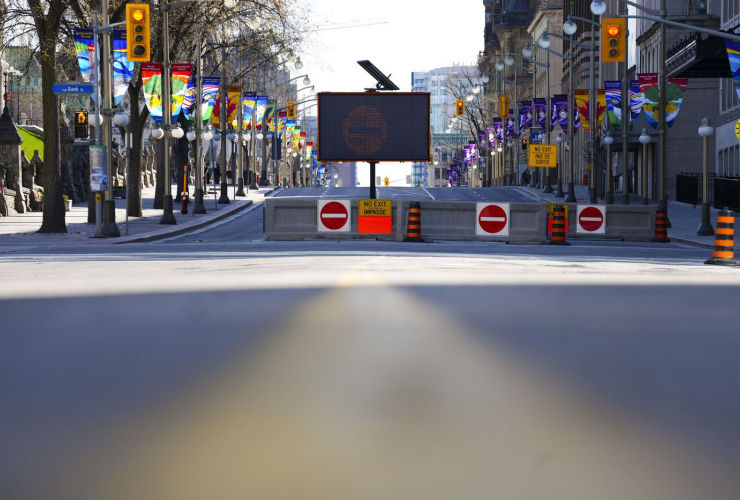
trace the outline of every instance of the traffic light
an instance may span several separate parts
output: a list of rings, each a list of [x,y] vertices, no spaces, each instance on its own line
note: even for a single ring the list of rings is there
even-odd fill
[[[463,117],[465,114],[465,102],[463,99],[459,99],[457,100],[456,101],[456,108],[455,115],[458,117]]]
[[[622,18],[604,18],[601,23],[601,53],[602,61],[607,62],[625,62],[626,38],[627,33],[626,28],[626,19]]]
[[[499,114],[500,118],[509,118],[510,114],[510,110],[509,97],[508,95],[503,94],[499,96]]]
[[[522,139],[521,142],[521,149],[523,150],[527,150],[527,141],[526,139]]]
[[[385,177],[384,181],[384,185],[387,186],[389,186],[389,178],[387,177]]]
[[[287,119],[296,119],[295,102],[291,101],[290,101],[286,102],[287,108]]]
[[[147,4],[126,4],[126,11],[127,43],[127,57],[129,62],[147,62],[151,60],[150,41],[150,6]]]
[[[88,111],[80,111],[75,113],[75,138],[84,139],[88,138]]]

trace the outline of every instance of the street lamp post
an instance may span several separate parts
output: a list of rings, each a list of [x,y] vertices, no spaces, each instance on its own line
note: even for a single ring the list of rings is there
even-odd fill
[[[193,214],[206,214],[206,209],[204,203],[204,191],[202,182],[203,178],[202,139],[204,138],[203,133],[202,107],[203,93],[202,46],[202,35],[199,33],[196,49],[196,98],[194,142],[193,151],[195,158],[195,196],[193,210]]]
[[[606,179],[605,202],[607,204],[614,204],[614,197],[612,176],[611,159],[611,146],[615,140],[613,138],[608,132],[607,135],[604,139],[604,144],[605,142],[607,148],[606,153]]]
[[[643,145],[642,152],[643,157],[642,162],[641,189],[642,193],[641,204],[645,206],[649,204],[647,185],[648,181],[648,155],[647,146],[650,142],[650,137],[647,132],[647,129],[643,128],[638,141]]]
[[[714,235],[714,231],[710,219],[710,209],[708,193],[708,139],[714,132],[714,128],[711,126],[709,118],[704,118],[698,131],[703,140],[703,165],[702,188],[701,223],[697,231],[697,235],[702,236]]]

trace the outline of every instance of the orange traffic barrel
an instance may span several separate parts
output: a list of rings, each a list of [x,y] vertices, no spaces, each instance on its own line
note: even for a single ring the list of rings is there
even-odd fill
[[[411,202],[408,211],[407,234],[403,241],[412,242],[423,242],[421,235],[421,206],[419,202]]]
[[[547,244],[551,245],[570,245],[566,240],[565,212],[563,207],[556,206],[553,210],[553,215],[552,232],[550,240]]]
[[[731,266],[739,266],[740,264],[734,258],[734,212],[726,209],[718,213],[715,235],[715,240],[712,258],[706,261],[705,264]]]
[[[588,174],[583,174],[582,185],[584,186],[588,186]]]
[[[668,220],[667,214],[667,210],[658,208],[656,211],[655,236],[652,241],[655,242],[662,242],[666,243],[670,241],[667,234]]]

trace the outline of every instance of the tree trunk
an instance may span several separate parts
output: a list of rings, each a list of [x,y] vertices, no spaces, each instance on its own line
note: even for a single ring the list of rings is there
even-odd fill
[[[42,90],[44,137],[44,195],[42,224],[39,233],[67,233],[61,180],[60,145],[59,129],[57,125],[59,117],[58,100],[52,91],[57,75],[55,62],[55,45],[57,40],[56,31],[52,34],[46,33],[39,33],[41,51],[40,55],[42,75]]]
[[[149,112],[146,106],[139,108],[139,95],[141,91],[142,84],[140,70],[140,65],[137,65],[137,71],[135,78],[129,87],[128,91],[131,102],[137,104],[131,106],[130,114],[131,112],[130,130],[132,137],[129,165],[130,172],[129,177],[129,192],[128,215],[131,217],[143,217],[142,197],[140,181],[142,169],[142,162],[143,136]]]
[[[174,146],[173,158],[177,179],[177,186],[176,201],[180,202],[182,192],[184,192],[183,184],[185,172],[185,166],[189,166],[189,142],[186,137],[177,140],[173,140]],[[178,121],[181,125],[186,134],[190,129],[190,125],[187,119],[181,114]]]

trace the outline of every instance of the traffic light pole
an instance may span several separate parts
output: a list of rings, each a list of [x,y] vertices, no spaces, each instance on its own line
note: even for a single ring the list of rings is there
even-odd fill
[[[103,124],[102,132],[106,156],[108,188],[106,198],[103,204],[103,214],[102,233],[104,237],[120,237],[120,232],[115,220],[115,202],[113,198],[112,159],[112,116],[108,114],[112,106],[111,66],[110,62],[111,46],[110,33],[104,32],[101,37],[102,38],[100,60],[101,69],[98,73],[103,77],[99,83],[102,87],[102,97],[103,111],[108,115]],[[109,15],[108,2],[102,2],[102,23],[107,26],[109,22]]]
[[[370,162],[370,199],[376,199],[376,162]]]
[[[170,132],[172,123],[171,74],[169,28],[169,13],[170,7],[168,3],[164,3],[162,7],[163,25],[163,62],[162,85],[162,120],[164,132],[163,142],[164,154],[164,180],[163,213],[159,223],[169,225],[176,225],[177,223],[173,211],[173,200],[171,190],[170,165]]]
[[[193,151],[195,158],[195,197],[193,209],[193,214],[206,214],[206,209],[204,203],[203,174],[202,141],[203,124],[202,115],[203,74],[202,63],[202,35],[199,33],[196,49],[196,95],[195,126],[196,138]]]

